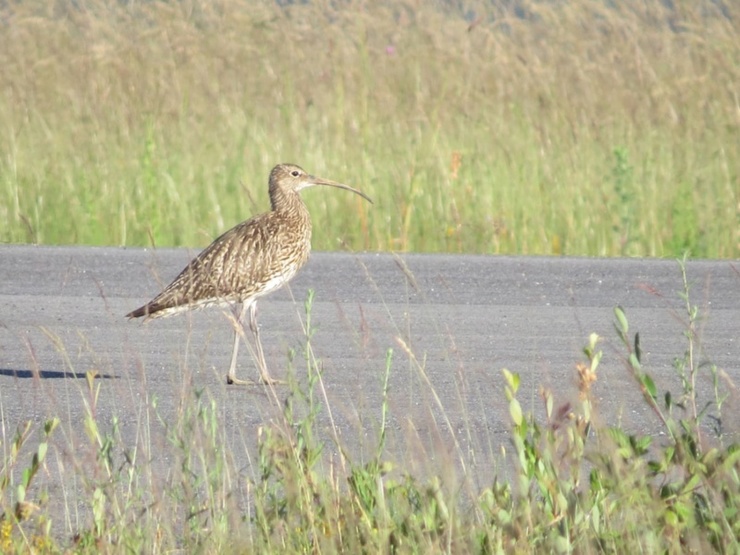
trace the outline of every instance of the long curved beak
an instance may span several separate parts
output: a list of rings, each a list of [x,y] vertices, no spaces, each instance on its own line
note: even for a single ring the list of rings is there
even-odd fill
[[[303,186],[300,188],[305,188],[318,185],[323,185],[348,190],[362,197],[373,205],[371,198],[364,193],[356,189],[344,184],[330,180],[310,175],[308,175],[305,180]]]

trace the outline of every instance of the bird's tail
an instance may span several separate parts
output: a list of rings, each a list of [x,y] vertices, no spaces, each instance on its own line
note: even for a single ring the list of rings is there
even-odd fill
[[[137,318],[144,316],[149,316],[151,312],[149,304],[142,306],[127,314],[126,313],[126,317],[130,319]]]

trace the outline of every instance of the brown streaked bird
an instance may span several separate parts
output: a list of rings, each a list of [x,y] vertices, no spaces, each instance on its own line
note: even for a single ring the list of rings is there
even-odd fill
[[[312,227],[309,213],[299,194],[302,189],[318,185],[330,186],[352,191],[372,203],[371,199],[359,190],[337,182],[309,175],[301,168],[292,164],[279,164],[270,172],[269,182],[270,212],[255,216],[237,225],[216,239],[184,268],[171,284],[147,304],[127,314],[128,318],[145,317],[145,320],[167,316],[212,305],[227,305],[232,307],[236,323],[231,361],[227,376],[227,384],[249,384],[253,381],[236,379],[235,373],[240,333],[249,310],[249,324],[255,340],[261,384],[281,383],[272,378],[267,370],[256,320],[256,305],[258,298],[278,289],[292,279],[309,258]]]

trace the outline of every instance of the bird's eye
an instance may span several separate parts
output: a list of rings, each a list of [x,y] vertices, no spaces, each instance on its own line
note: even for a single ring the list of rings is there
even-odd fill
[[[291,173],[292,176],[294,177],[298,177],[300,174],[301,173],[297,170],[293,170]]]

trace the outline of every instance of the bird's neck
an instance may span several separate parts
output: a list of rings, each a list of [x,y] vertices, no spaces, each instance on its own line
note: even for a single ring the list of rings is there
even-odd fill
[[[272,210],[285,216],[292,219],[308,220],[310,226],[310,216],[306,207],[299,193],[293,191],[287,192],[277,189],[270,190],[270,198]]]

